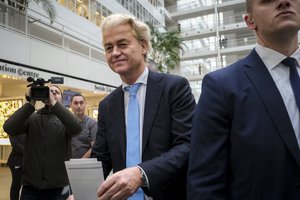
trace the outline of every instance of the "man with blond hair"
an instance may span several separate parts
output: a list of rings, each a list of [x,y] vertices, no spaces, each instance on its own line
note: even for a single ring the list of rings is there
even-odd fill
[[[105,19],[102,25],[103,43],[107,61],[110,69],[119,75],[123,84],[115,90],[102,101],[99,106],[98,129],[95,143],[92,149],[92,155],[102,161],[105,178],[113,168],[114,174],[108,177],[98,189],[99,200],[106,199],[126,199],[135,200],[152,199],[157,200],[161,199],[184,200],[186,196],[186,178],[188,158],[190,147],[190,130],[195,102],[188,81],[184,78],[178,76],[150,71],[146,66],[147,54],[151,47],[149,27],[141,21],[129,15],[119,14],[113,14]]]

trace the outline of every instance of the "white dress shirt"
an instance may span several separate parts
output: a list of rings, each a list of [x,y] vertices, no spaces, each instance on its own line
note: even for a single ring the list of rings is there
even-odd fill
[[[142,145],[143,127],[144,113],[146,94],[147,81],[148,79],[149,70],[146,66],[145,69],[143,73],[140,76],[135,83],[142,83],[142,84],[137,92],[137,100],[139,104],[140,124],[140,151],[141,161],[142,159]],[[122,86],[124,93],[124,99],[125,117],[125,121],[127,127],[127,117],[129,98],[129,92],[123,89],[128,86],[130,86],[129,85],[123,82],[122,85]],[[152,200],[152,198],[145,195],[145,200]],[[147,183],[148,183],[148,179],[146,174]],[[139,168],[142,170],[144,169]],[[149,183],[148,186],[149,188]]]
[[[281,61],[285,59],[286,56],[269,48],[257,44],[255,49],[262,60],[266,66],[278,89],[281,95],[285,105],[291,122],[296,135],[298,143],[299,148],[300,146],[300,119],[299,108],[297,106],[293,90],[292,89],[289,77],[289,68],[282,64]],[[300,64],[300,49],[298,48],[290,57],[295,58]],[[297,70],[300,75],[300,69],[298,65]]]
[[[140,76],[135,83],[142,83],[142,84],[137,92],[137,100],[139,105],[140,129],[140,152],[142,152],[142,142],[143,128],[144,112],[146,93],[146,89],[148,76],[149,72],[147,66],[144,71]],[[129,92],[123,89],[128,86],[130,86],[129,85],[123,82],[122,85],[122,86],[124,93],[124,99],[125,117],[125,123],[127,127],[127,117],[129,98]]]

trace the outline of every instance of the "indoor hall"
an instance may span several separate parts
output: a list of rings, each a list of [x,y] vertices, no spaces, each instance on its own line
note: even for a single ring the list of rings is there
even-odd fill
[[[27,85],[30,84],[26,79],[18,77],[11,76],[0,74],[0,138],[0,194],[0,200],[9,200],[9,195],[11,180],[11,173],[9,168],[6,163],[9,155],[11,151],[11,146],[9,141],[8,136],[3,129],[3,124],[6,119],[16,110],[23,105],[26,101],[24,95],[28,88]],[[69,87],[62,85],[60,86],[62,90],[68,97],[68,100],[70,100],[71,94],[80,93],[86,98],[86,114],[92,118],[96,119],[98,114],[98,104],[108,93],[104,92],[89,91],[85,89],[81,89]],[[42,107],[44,105],[40,102],[37,103]]]

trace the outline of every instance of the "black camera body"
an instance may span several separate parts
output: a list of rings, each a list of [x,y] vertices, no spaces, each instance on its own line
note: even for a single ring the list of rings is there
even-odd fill
[[[31,84],[27,85],[27,87],[31,87],[30,90],[30,99],[37,101],[43,101],[49,99],[49,87],[44,85],[46,84],[44,83],[58,84],[62,84],[64,83],[64,79],[61,77],[52,77],[46,81],[42,78],[39,78],[35,80],[31,77],[28,77],[27,80],[28,82],[32,82]]]
[[[47,86],[33,86],[30,88],[31,94],[31,99],[35,100],[36,101],[42,101],[48,99],[49,99],[49,87]]]

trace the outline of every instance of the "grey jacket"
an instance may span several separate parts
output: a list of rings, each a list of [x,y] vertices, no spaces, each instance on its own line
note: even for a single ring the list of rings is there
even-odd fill
[[[62,187],[68,184],[68,178],[64,164],[64,161],[69,160],[71,155],[71,138],[82,130],[80,123],[77,117],[72,114],[68,109],[64,107],[58,101],[52,108],[45,107],[35,112],[35,108],[28,103],[25,104],[12,115],[5,123],[3,127],[6,132],[10,135],[26,134],[24,153],[23,184],[34,187],[38,189],[46,189]]]

